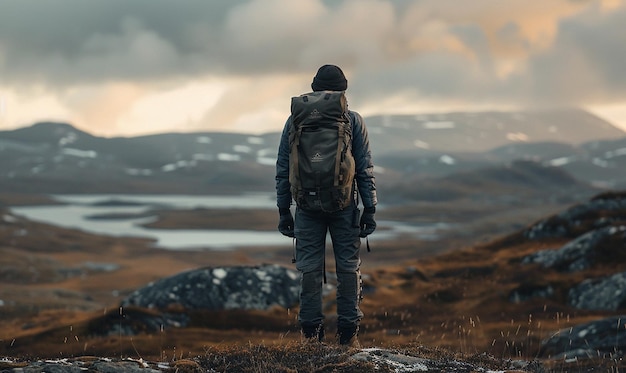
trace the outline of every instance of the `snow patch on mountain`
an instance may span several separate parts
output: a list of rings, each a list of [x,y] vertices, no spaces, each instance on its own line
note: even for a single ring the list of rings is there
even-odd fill
[[[423,128],[427,129],[431,129],[435,130],[440,129],[452,129],[456,127],[455,123],[452,121],[427,121],[422,124]]]
[[[507,133],[506,138],[511,141],[516,142],[525,142],[529,141],[529,136],[523,133],[519,132],[514,132],[516,133]]]
[[[96,158],[98,154],[97,153],[96,151],[90,150],[85,150],[70,148],[65,148],[61,149],[61,154],[82,158]]]
[[[576,157],[559,157],[545,162],[545,164],[549,166],[558,167],[566,165],[576,160]]]
[[[591,162],[592,162],[592,164],[599,167],[606,168],[610,167],[610,163],[609,162],[605,160],[600,158],[594,157]]]
[[[415,146],[415,147],[423,149],[429,149],[430,147],[431,146],[427,143],[418,139],[417,139],[413,142]]]
[[[626,148],[620,148],[612,151],[605,152],[605,156],[604,154],[605,159],[609,159],[621,156],[626,156]]]
[[[248,137],[247,140],[248,143],[256,145],[261,145],[265,143],[265,139],[261,137]]]
[[[456,164],[456,160],[452,157],[448,155],[443,155],[439,158],[439,162],[448,165],[452,165]]]
[[[233,151],[240,153],[250,153],[252,152],[252,148],[246,145],[234,145],[233,147]]]
[[[181,168],[185,168],[194,167],[197,163],[194,161],[192,161],[181,160],[174,163],[167,164],[161,167],[162,172],[171,172]]]
[[[153,171],[149,169],[143,169],[127,168],[126,170],[125,168],[125,173],[132,176],[149,176],[153,174]]]
[[[241,156],[236,154],[223,153],[219,153],[217,156],[217,159],[221,161],[232,162],[240,161],[241,160]]]
[[[75,142],[78,140],[78,136],[75,132],[69,131],[71,132],[66,133],[64,137],[60,138],[58,142],[59,146],[64,146]]]

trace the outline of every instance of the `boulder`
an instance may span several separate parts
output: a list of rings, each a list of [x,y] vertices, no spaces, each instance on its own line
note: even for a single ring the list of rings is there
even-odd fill
[[[592,266],[595,260],[602,256],[597,253],[599,246],[616,236],[623,236],[626,230],[626,226],[620,225],[618,226],[608,226],[590,231],[570,241],[559,249],[545,250],[539,251],[525,257],[522,261],[523,264],[539,263],[547,268],[552,268],[560,271],[571,272],[583,270]]]
[[[200,309],[205,310],[265,310],[275,306],[288,308],[297,304],[299,300],[299,290],[300,284],[298,272],[276,265],[254,266],[210,267],[187,271],[152,283],[134,292],[122,301],[122,307],[135,306],[147,308],[166,309],[171,305],[181,306],[188,310]]]
[[[621,194],[606,194],[600,195],[585,203],[574,206],[558,214],[542,220],[526,229],[523,234],[527,239],[536,240],[547,238],[563,238],[568,237],[572,238],[577,236],[592,229],[605,227],[615,222],[624,220],[626,208],[626,196]]]
[[[579,309],[596,310],[607,310],[614,311],[626,307],[626,272],[623,272],[599,279],[587,279],[569,291],[568,296],[568,304]]]
[[[603,358],[618,355],[626,349],[626,315],[618,315],[563,329],[552,335],[542,342],[539,357],[558,359],[589,358]]]
[[[555,292],[553,287],[549,285],[529,284],[523,284],[518,287],[510,292],[509,297],[509,301],[513,303],[518,303],[526,301],[531,299],[538,298],[550,298]]]

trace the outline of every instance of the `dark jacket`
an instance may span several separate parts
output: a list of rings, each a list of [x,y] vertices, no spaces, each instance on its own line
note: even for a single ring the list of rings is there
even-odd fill
[[[377,202],[375,179],[373,172],[373,165],[367,130],[362,119],[361,115],[353,111],[349,111],[351,126],[352,124],[352,150],[355,161],[355,165],[356,173],[355,178],[360,197],[365,208],[371,208],[376,206]],[[290,208],[292,201],[289,178],[289,159],[290,155],[289,138],[289,133],[292,122],[291,115],[287,120],[282,132],[276,165],[276,181],[277,203],[278,208]]]

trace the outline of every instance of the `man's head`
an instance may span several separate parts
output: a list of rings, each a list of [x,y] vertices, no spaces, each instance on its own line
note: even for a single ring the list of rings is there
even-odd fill
[[[347,80],[342,70],[338,66],[334,65],[322,65],[318,70],[316,75],[313,80],[311,87],[314,91],[322,91],[326,90],[335,91],[343,91],[347,90]]]

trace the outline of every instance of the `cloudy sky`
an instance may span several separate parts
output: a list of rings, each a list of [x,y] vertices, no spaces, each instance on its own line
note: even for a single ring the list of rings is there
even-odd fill
[[[257,133],[280,130],[288,114],[290,97],[310,90],[310,83],[318,67],[329,62],[341,66],[348,77],[350,107],[366,116],[381,113],[421,113],[571,106],[582,106],[626,129],[626,0],[253,0],[1,0],[0,5],[0,129],[12,129],[43,120],[62,120],[99,136],[127,136],[174,131],[231,131]]]

